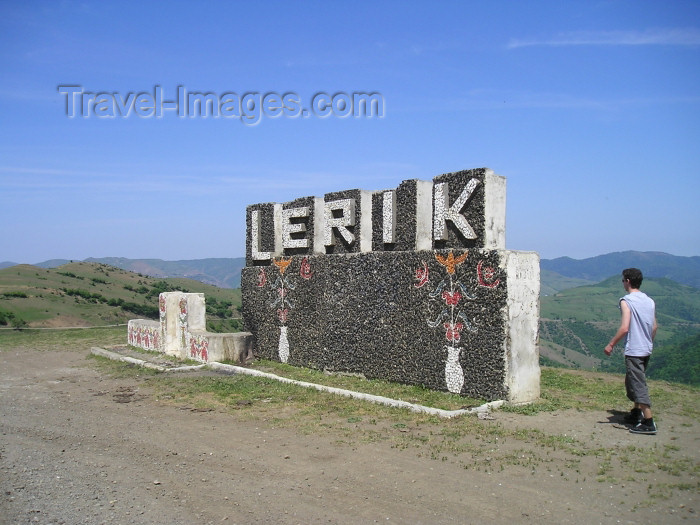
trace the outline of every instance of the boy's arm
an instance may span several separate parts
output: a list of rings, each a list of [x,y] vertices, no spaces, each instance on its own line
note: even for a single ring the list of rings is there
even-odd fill
[[[621,322],[617,332],[610,342],[605,348],[605,354],[609,356],[612,354],[614,346],[622,339],[626,336],[629,331],[630,321],[631,316],[629,307],[624,300],[620,300],[621,316]]]

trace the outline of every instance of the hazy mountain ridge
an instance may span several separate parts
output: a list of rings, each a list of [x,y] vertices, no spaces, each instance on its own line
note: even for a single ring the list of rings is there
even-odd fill
[[[622,269],[630,267],[636,267],[641,269],[645,277],[665,278],[700,289],[700,256],[677,256],[662,252],[651,252],[625,251],[606,254],[579,260],[566,257],[541,260],[541,271],[547,270],[565,277],[583,279],[588,281],[599,282],[613,275],[619,275]]]
[[[541,260],[541,295],[552,295],[563,290],[583,285],[597,283],[613,275],[619,275],[623,268],[632,267],[641,268],[646,277],[665,278],[700,289],[700,256],[689,257],[672,255],[662,252],[649,252],[627,251],[606,254],[579,260],[566,257]],[[106,257],[102,258],[88,258],[83,262],[93,262],[106,264],[152,277],[185,277],[223,288],[240,288],[240,271],[245,265],[245,258],[213,258],[171,261],[159,259],[132,259],[120,257]],[[72,262],[64,259],[51,259],[33,265],[43,268],[52,268]],[[0,262],[0,269],[17,264],[10,262]]]
[[[159,259],[132,259],[116,258],[88,258],[84,262],[95,262],[112,265],[119,268],[154,277],[183,277],[196,280],[222,288],[240,288],[241,269],[245,266],[245,258],[209,258],[203,259],[170,261]]]
[[[118,268],[151,277],[161,278],[180,277],[191,279],[222,288],[240,288],[240,271],[245,265],[245,258],[213,258],[171,261],[159,259],[133,259],[118,257],[91,258],[80,262],[87,262],[105,264]],[[52,259],[31,265],[46,269],[55,268],[74,261],[64,259]],[[0,262],[0,269],[14,266],[18,263],[8,262]]]

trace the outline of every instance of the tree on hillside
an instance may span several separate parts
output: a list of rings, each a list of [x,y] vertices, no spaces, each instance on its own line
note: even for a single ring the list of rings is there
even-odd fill
[[[652,379],[658,379],[695,385],[700,385],[700,333],[682,340],[676,344],[664,345],[654,349],[650,363],[648,376]]]

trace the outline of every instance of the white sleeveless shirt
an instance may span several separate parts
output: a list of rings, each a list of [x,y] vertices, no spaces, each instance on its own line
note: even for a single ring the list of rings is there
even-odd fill
[[[625,301],[629,308],[631,313],[629,331],[626,338],[625,351],[625,356],[644,357],[650,355],[653,347],[652,334],[655,317],[655,302],[643,292],[633,292],[620,299],[620,301]]]

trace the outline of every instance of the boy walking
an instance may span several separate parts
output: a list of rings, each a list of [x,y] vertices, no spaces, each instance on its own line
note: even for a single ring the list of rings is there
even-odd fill
[[[650,358],[657,329],[654,301],[640,290],[643,278],[641,270],[635,268],[629,268],[622,271],[622,283],[627,293],[619,302],[621,313],[621,324],[615,335],[604,349],[606,355],[611,355],[614,347],[619,341],[626,337],[625,350],[626,377],[625,382],[627,397],[634,402],[634,407],[624,420],[631,424],[630,432],[640,434],[656,434],[657,429],[653,419],[645,372]]]

